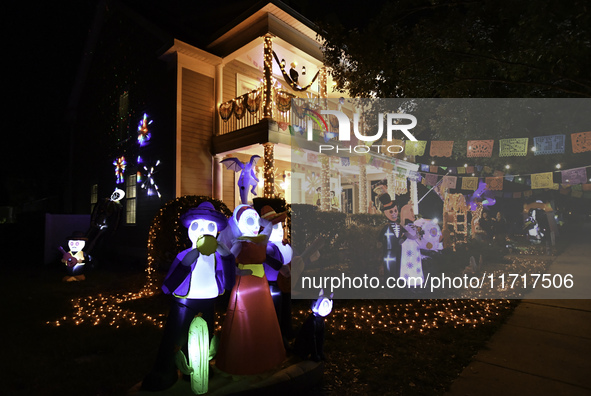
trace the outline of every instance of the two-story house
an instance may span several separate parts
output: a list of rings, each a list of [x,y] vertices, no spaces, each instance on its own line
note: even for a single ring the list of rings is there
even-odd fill
[[[133,2],[106,0],[99,5],[95,22],[91,30],[70,105],[72,210],[76,213],[89,213],[98,202],[120,187],[126,194],[122,202],[121,224],[117,236],[121,246],[126,246],[132,255],[141,256],[150,223],[157,211],[166,202],[183,195],[206,195],[222,200],[231,210],[241,201],[235,184],[239,175],[219,162],[230,155],[246,162],[253,154],[261,157],[257,169],[260,182],[256,189],[258,196],[278,195],[293,203],[318,204],[323,197],[322,208],[349,212],[365,212],[371,199],[371,183],[387,177],[388,169],[331,161],[331,166],[323,168],[317,156],[302,149],[294,152],[305,161],[298,161],[297,171],[292,176],[292,158],[294,151],[290,143],[291,98],[339,98],[340,94],[332,93],[330,73],[323,64],[320,38],[312,22],[280,1],[262,1],[247,9],[221,7],[217,14],[166,7],[155,9],[133,6]],[[401,160],[399,167],[416,170],[416,166]],[[358,178],[359,166],[363,166],[363,178]]]

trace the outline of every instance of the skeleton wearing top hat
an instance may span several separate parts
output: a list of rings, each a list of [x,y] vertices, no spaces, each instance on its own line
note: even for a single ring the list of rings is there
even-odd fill
[[[394,277],[397,279],[400,275],[401,249],[401,244],[404,240],[404,235],[403,230],[400,224],[398,205],[393,201],[388,193],[382,193],[378,198],[380,205],[380,209],[389,221],[387,225],[383,227],[380,233],[381,244],[383,251],[383,261],[380,269],[380,273],[387,277]]]

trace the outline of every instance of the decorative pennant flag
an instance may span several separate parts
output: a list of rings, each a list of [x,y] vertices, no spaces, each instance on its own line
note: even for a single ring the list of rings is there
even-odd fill
[[[571,196],[576,197],[574,198],[579,198],[583,196],[583,192],[582,191],[574,190],[575,189],[571,190]]]
[[[512,175],[506,175],[508,176],[504,176],[505,180],[510,181],[508,182],[513,182],[514,178],[514,176]],[[497,177],[499,176],[494,176]]]
[[[560,154],[565,152],[565,135],[550,135],[546,136],[534,137],[534,147],[535,149],[534,154],[536,155]]]
[[[508,139],[501,139],[499,143],[499,157],[518,156],[525,156],[527,153],[528,142],[528,138],[512,138]]]
[[[553,184],[553,179],[552,172],[547,172],[543,173],[531,174],[531,188],[534,189],[552,188]]]
[[[427,173],[425,176],[426,184],[430,186],[434,186],[436,185],[438,180],[438,176],[437,174]]]
[[[591,183],[586,183],[582,185],[583,192],[584,191],[591,191]]]
[[[425,164],[420,164],[420,170],[424,172],[429,172],[430,168],[430,166]]]
[[[396,168],[396,172],[398,177],[405,178],[406,178],[409,172],[409,170],[404,168]]]
[[[408,178],[409,180],[418,182],[421,181],[421,176],[419,172],[410,170],[408,174]]]
[[[417,156],[423,156],[426,148],[427,141],[407,141],[406,144],[405,150],[405,154],[410,155]]]
[[[486,177],[485,180],[487,187],[488,190],[494,190],[498,191],[503,189],[503,177]]]
[[[457,167],[457,173],[460,174],[465,174],[466,172],[466,168],[464,167]]]
[[[452,174],[457,174],[457,168],[455,167],[449,167],[449,173]]]
[[[504,198],[512,198],[512,193],[510,192],[504,192],[503,195]]]
[[[495,170],[493,174],[493,176],[498,177],[503,177],[505,175],[503,171],[497,170]]]
[[[470,166],[466,167],[466,173],[470,174],[474,173],[474,166]]]
[[[478,187],[478,177],[463,177],[462,180],[462,185],[461,189],[466,190],[473,190],[475,191]]]
[[[451,189],[455,189],[456,187],[457,181],[457,177],[455,176],[445,176],[444,175],[443,180],[441,185],[445,188]]]
[[[579,153],[589,151],[591,151],[591,131],[587,132],[575,133],[571,134],[572,147],[573,153]]]
[[[434,165],[432,165],[429,167],[429,171],[432,173],[438,173],[438,166]]]
[[[488,174],[492,173],[492,168],[489,166],[484,166],[483,168],[485,173],[490,173]]]
[[[491,157],[492,155],[494,140],[469,140],[467,144],[467,157]]]
[[[521,198],[522,194],[521,192],[514,192],[513,194],[513,198]]]
[[[570,184],[579,184],[587,182],[586,173],[586,168],[582,168],[578,168],[570,169],[562,171],[562,182]]]
[[[532,190],[527,190],[523,192],[523,196],[526,197],[531,197],[532,195]]]
[[[453,148],[453,141],[431,141],[430,148],[430,156],[435,157],[451,157]]]

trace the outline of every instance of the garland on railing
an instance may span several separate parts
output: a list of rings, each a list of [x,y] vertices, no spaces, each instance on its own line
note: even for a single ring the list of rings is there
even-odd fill
[[[309,89],[318,77],[320,71],[318,71],[308,85],[304,87],[299,86],[290,76],[286,71],[284,66],[282,62],[278,59],[277,55],[273,50],[273,56],[278,65],[279,66],[285,81],[292,89],[299,92],[306,91]]]
[[[227,122],[231,117],[233,115],[239,120],[243,118],[247,110],[252,116],[259,111],[261,104],[261,96],[260,89],[255,89],[255,90],[223,103],[219,107],[219,114],[223,121]]]

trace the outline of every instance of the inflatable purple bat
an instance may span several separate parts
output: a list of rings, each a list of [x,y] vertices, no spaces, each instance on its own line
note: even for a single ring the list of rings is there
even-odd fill
[[[227,169],[230,169],[240,173],[238,184],[240,191],[240,195],[242,204],[248,204],[248,188],[251,187],[251,191],[253,195],[257,195],[255,189],[259,181],[255,174],[254,168],[257,162],[261,157],[258,155],[253,155],[248,163],[243,163],[238,159],[233,157],[224,159],[220,162],[225,165]]]
[[[495,205],[496,201],[493,196],[493,192],[487,189],[487,183],[480,181],[477,190],[473,193],[469,199],[469,204],[472,211],[476,210],[478,202],[482,202],[483,207]]]

